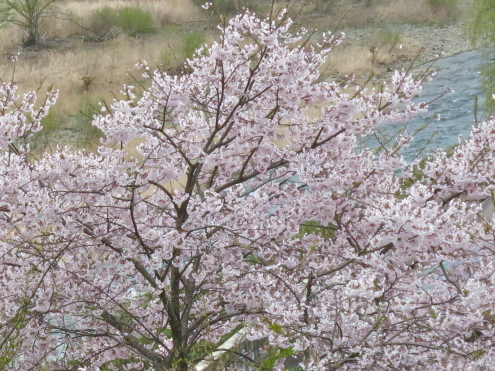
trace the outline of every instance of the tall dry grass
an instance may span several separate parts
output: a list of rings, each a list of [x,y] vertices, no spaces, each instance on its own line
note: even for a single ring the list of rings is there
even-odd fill
[[[0,52],[5,62],[0,64],[0,76],[10,76],[13,66],[8,60],[11,55],[18,54],[19,59],[15,66],[15,80],[23,90],[32,90],[52,86],[60,90],[60,97],[56,109],[66,115],[76,111],[83,96],[89,95],[96,100],[111,99],[119,92],[124,83],[135,83],[132,76],[136,73],[133,67],[136,62],[144,60],[154,67],[164,64],[165,68],[179,64],[185,59],[182,35],[186,32],[180,28],[167,26],[171,24],[189,24],[188,32],[193,32],[194,22],[201,20],[201,12],[188,0],[150,0],[146,1],[120,0],[89,0],[85,1],[63,1],[59,3],[55,17],[46,20],[42,25],[42,34],[45,40],[44,46],[38,50],[21,48],[18,41],[22,39],[22,31],[12,26],[0,30]],[[109,6],[117,8],[131,5],[148,10],[162,26],[158,33],[144,38],[130,38],[123,35],[103,43],[84,43],[85,30],[79,26],[96,10]]]

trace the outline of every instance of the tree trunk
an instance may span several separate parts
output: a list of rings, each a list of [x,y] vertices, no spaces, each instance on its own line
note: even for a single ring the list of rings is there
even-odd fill
[[[37,25],[32,22],[31,23],[27,29],[28,33],[28,37],[23,41],[23,45],[26,46],[34,46],[38,44],[39,40],[39,34]]]
[[[37,33],[35,33],[29,32],[28,38],[24,39],[23,44],[25,46],[34,46],[38,44],[38,37]]]

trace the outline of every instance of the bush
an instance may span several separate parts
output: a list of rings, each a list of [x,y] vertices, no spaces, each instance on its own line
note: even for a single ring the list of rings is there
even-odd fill
[[[373,38],[374,44],[381,48],[386,48],[389,52],[398,46],[402,40],[402,36],[399,32],[389,28],[385,28],[380,30],[376,33]]]
[[[330,0],[317,0],[313,3],[315,4],[314,9],[314,11],[318,14],[330,14],[332,13],[334,9],[336,4],[334,1]]]
[[[117,24],[121,29],[124,33],[130,36],[137,36],[143,34],[147,34],[156,32],[153,19],[150,13],[141,9],[134,7],[127,6],[123,8],[118,11]]]
[[[117,32],[118,14],[116,10],[110,7],[106,6],[93,12],[90,17],[88,27],[94,35],[98,38],[107,39],[115,36]]]
[[[84,94],[79,104],[79,113],[71,115],[65,115],[55,108],[50,110],[46,116],[40,122],[43,129],[32,137],[32,142],[31,147],[34,154],[39,155],[46,151],[51,152],[55,151],[58,145],[67,145],[72,148],[79,148],[92,149],[96,148],[102,135],[101,130],[92,125],[93,117],[100,112],[98,104],[88,98],[87,94]]]
[[[139,36],[137,35],[152,33],[156,31],[152,17],[150,13],[139,8],[127,6],[120,9],[112,8],[108,6],[97,10],[91,14],[88,27],[95,36],[100,39],[106,39],[114,37],[119,33],[123,33],[132,36]]]
[[[227,0],[218,0],[218,1],[214,3],[214,4],[219,12],[225,14],[232,14],[236,12],[237,12],[238,7],[238,3],[237,1]]]
[[[392,29],[385,28],[379,30],[370,36],[365,40],[372,54],[372,64],[376,64],[375,63],[379,57],[385,53],[385,55],[389,54],[401,43],[402,37],[400,33]]]
[[[481,73],[483,92],[485,95],[485,112],[489,115],[495,114],[495,99],[493,95],[495,91],[493,89],[495,82],[495,67],[492,61],[495,56],[495,9],[492,0],[475,0],[472,4],[472,11],[471,18],[467,24],[467,31],[472,43],[474,47],[483,47],[483,56],[484,62],[481,69]]]

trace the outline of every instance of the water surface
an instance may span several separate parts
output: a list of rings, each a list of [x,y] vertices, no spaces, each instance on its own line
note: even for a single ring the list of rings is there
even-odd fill
[[[482,59],[479,51],[473,50],[437,61],[434,65],[438,70],[437,75],[430,81],[424,83],[422,93],[413,101],[418,102],[430,102],[440,96],[449,88],[453,88],[453,93],[446,94],[441,98],[428,105],[428,112],[416,116],[407,123],[407,133],[412,134],[425,124],[429,125],[416,135],[410,146],[402,152],[406,159],[411,160],[419,153],[422,155],[439,148],[446,149],[458,143],[460,136],[467,138],[475,121],[475,96],[479,98],[479,108],[478,119],[480,119],[484,103],[483,94],[481,90],[480,72],[482,65]],[[385,136],[395,136],[405,124],[400,122],[381,126]],[[376,141],[372,140],[366,144],[371,148],[377,145]],[[438,115],[439,119],[434,119]]]

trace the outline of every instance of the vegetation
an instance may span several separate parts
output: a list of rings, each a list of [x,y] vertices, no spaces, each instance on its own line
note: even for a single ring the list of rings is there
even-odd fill
[[[495,182],[495,161],[490,154],[495,132],[495,120],[474,127],[471,137],[449,152],[439,150],[435,155],[407,165],[399,152],[412,138],[401,134],[385,148],[356,151],[356,143],[384,122],[407,120],[425,107],[410,101],[421,91],[420,80],[403,71],[394,73],[391,83],[378,89],[363,87],[347,94],[345,85],[321,79],[326,57],[342,40],[327,33],[309,48],[312,35],[303,29],[298,35],[305,41],[295,41],[286,13],[275,13],[267,22],[246,11],[222,27],[220,40],[207,46],[174,75],[139,62],[140,74],[133,86],[124,86],[122,98],[109,105],[95,106],[87,96],[93,80],[85,79],[81,114],[70,117],[84,129],[91,122],[103,139],[94,153],[59,147],[34,156],[27,143],[40,129],[58,131],[57,114],[48,114],[58,95],[51,90],[38,108],[35,92],[18,99],[15,83],[0,83],[3,120],[0,157],[2,200],[0,207],[0,361],[12,369],[120,368],[188,371],[202,362],[215,368],[215,352],[232,338],[238,354],[261,370],[284,368],[292,358],[305,369],[403,369],[412,364],[429,369],[467,365],[481,369],[494,363],[495,355],[492,307],[495,299],[493,253],[495,221],[475,204],[457,198],[461,193],[470,200],[493,204],[491,185]],[[245,340],[258,341],[263,357],[251,357],[250,351],[239,346]],[[202,41],[198,35],[183,44],[184,55]],[[396,37],[377,35],[395,45]]]
[[[107,6],[96,10],[90,15],[88,29],[100,40],[110,39],[121,33],[134,37],[156,32],[153,18],[149,12],[136,7],[127,6],[117,9]]]
[[[402,40],[402,36],[397,32],[392,29],[388,28],[384,28],[377,31],[371,35],[367,38],[366,43],[370,46],[370,50],[372,54],[372,66],[377,62],[377,58],[380,54],[380,52],[385,52],[389,54],[400,45]]]
[[[208,65],[199,59],[183,64],[201,46],[206,59],[219,49],[210,42],[219,37],[198,7],[184,0],[140,3],[100,2],[63,2],[69,17],[40,22],[46,48],[30,54],[23,48],[16,69],[16,81],[29,87],[53,83],[62,90],[59,106],[30,116],[24,139],[34,142],[30,150],[7,140],[4,166],[15,166],[11,159],[20,159],[20,168],[8,168],[20,177],[4,193],[10,206],[0,205],[0,222],[5,224],[0,266],[27,273],[15,283],[36,295],[36,300],[18,306],[18,314],[3,310],[0,320],[0,368],[16,367],[19,362],[32,362],[30,368],[60,366],[70,369],[99,365],[104,371],[116,368],[184,370],[207,358],[222,342],[239,333],[249,318],[257,327],[262,358],[249,361],[263,371],[282,366],[287,358],[294,357],[307,368],[382,367],[366,360],[384,359],[388,368],[408,366],[391,353],[407,354],[411,351],[435,356],[416,364],[444,366],[446,357],[457,365],[472,361],[480,365],[491,356],[482,336],[492,336],[485,328],[488,316],[472,318],[473,328],[460,321],[446,331],[438,321],[448,315],[454,321],[462,317],[458,302],[476,294],[465,276],[445,266],[442,259],[471,258],[470,266],[478,267],[481,258],[468,249],[436,252],[424,219],[434,223],[447,215],[429,201],[434,198],[455,216],[473,206],[450,202],[470,175],[476,180],[474,195],[479,193],[484,181],[480,163],[466,159],[464,177],[447,178],[466,148],[483,154],[483,148],[465,146],[437,160],[427,159],[410,167],[410,178],[395,179],[396,151],[357,156],[345,142],[365,133],[354,133],[361,120],[331,135],[323,129],[306,144],[301,142],[300,122],[321,126],[323,116],[338,126],[351,106],[357,108],[359,120],[389,115],[388,106],[381,107],[383,95],[396,102],[408,100],[418,83],[401,74],[393,92],[380,91],[381,99],[359,90],[350,101],[344,101],[346,83],[324,86],[321,81],[333,74],[344,74],[339,59],[363,64],[362,75],[386,69],[394,53],[407,53],[407,39],[393,27],[406,19],[416,22],[443,21],[455,16],[445,1],[424,1],[426,11],[405,1],[307,2],[307,6],[291,8],[298,22],[331,22],[348,26],[370,24],[377,13],[386,27],[374,30],[356,47],[347,45],[334,51],[325,64],[316,63],[327,52],[293,45],[283,53],[298,53],[311,73],[312,89],[325,86],[312,101],[305,96],[279,107],[279,94],[302,94],[299,81],[292,90],[282,83],[275,98],[263,91],[253,99],[249,91],[234,109],[216,95],[211,87],[223,80],[234,85],[222,86],[237,99],[239,86],[247,91],[271,79],[280,62],[269,59],[280,50],[263,54],[265,40],[257,37],[259,23],[250,24],[253,40],[261,45],[254,59],[271,63],[273,68],[235,78],[247,61],[232,59],[238,66],[229,78],[217,79],[210,67],[226,63],[220,56]],[[416,307],[411,318],[394,301],[421,294],[409,288],[399,287],[400,296],[393,297],[397,283],[431,279],[411,267],[430,263],[444,279],[433,280],[452,296],[443,307]],[[369,334],[396,336],[391,313],[424,330],[426,348],[420,344],[367,344]],[[210,138],[211,154],[201,146],[184,155],[176,143],[195,144],[209,132],[198,127],[214,117],[231,117],[236,126]],[[455,233],[474,247],[489,240],[494,226],[475,219],[488,235],[470,240],[461,219],[447,220],[438,228],[447,240]],[[299,204],[308,194],[306,184],[294,184],[293,173],[306,174],[314,191],[323,180],[310,174],[316,171],[335,181],[333,192],[322,186],[319,199]],[[341,273],[359,286],[345,286],[372,309],[334,307],[336,316],[324,312],[338,301],[353,302],[342,290]],[[221,17],[236,12],[244,5],[266,9],[260,1],[218,1],[215,6]],[[294,151],[295,145],[315,152],[327,147],[321,136],[327,133],[330,147],[310,161],[316,168],[305,167],[304,151]],[[255,288],[261,290],[257,307],[247,309],[240,297]],[[353,337],[360,350],[352,353],[346,347],[327,349],[328,344],[338,343],[345,336]],[[143,57],[161,69],[153,75],[143,62],[139,73],[129,73],[129,67]],[[240,283],[259,272],[275,279],[264,286]],[[205,152],[215,166],[196,170],[197,153]],[[288,147],[273,146],[285,130],[296,131]],[[124,87],[125,98],[108,107],[98,101],[113,101],[123,81],[136,87]],[[67,358],[47,357],[39,339],[51,341],[53,354],[62,351]],[[282,301],[269,314],[263,305],[279,294],[291,299]],[[346,332],[343,319],[367,312],[352,321],[363,326]],[[71,43],[70,47],[48,50],[56,36]],[[375,225],[374,205],[384,201],[378,215],[391,224]],[[316,162],[334,156],[334,142],[343,143],[334,164]],[[261,210],[248,203],[259,193],[267,196]],[[287,125],[283,111],[299,114],[297,125]],[[207,296],[213,297],[209,318],[201,318]],[[334,106],[314,103],[333,90],[340,93],[325,98]],[[331,218],[320,211],[326,206],[340,208]],[[280,72],[287,81],[296,81],[292,69]],[[402,225],[394,225],[402,216],[420,215]],[[329,273],[327,265],[338,260],[345,265]],[[277,156],[286,156],[288,163],[265,163]],[[171,92],[185,91],[179,101],[170,102]],[[391,272],[401,277],[398,281],[379,280]],[[268,126],[259,126],[249,120],[251,112]],[[216,225],[189,225],[219,217]],[[250,170],[270,177],[243,178]],[[255,232],[250,227],[256,218],[264,226]],[[294,268],[285,264],[288,254],[298,262]],[[406,237],[393,243],[386,241],[400,232]],[[78,330],[66,324],[79,315]],[[236,194],[233,178],[247,191]],[[445,179],[432,174],[444,165]],[[33,83],[33,70],[46,73]],[[222,265],[208,265],[209,253]],[[6,27],[2,36],[8,39],[15,31]],[[62,347],[56,342],[62,332],[67,340]],[[291,214],[280,224],[279,210]],[[338,332],[324,329],[329,324],[338,324]],[[72,149],[58,150],[56,143],[68,144]],[[115,282],[122,283],[128,291],[115,290]],[[224,147],[234,153],[215,156]],[[22,104],[9,106],[18,115]],[[19,294],[8,283],[3,290]],[[239,347],[245,362],[251,355]],[[241,162],[229,169],[230,158]],[[183,86],[172,77],[182,74]],[[98,154],[73,151],[80,147]],[[211,102],[221,102],[212,114]],[[286,314],[292,310],[292,322],[286,322]],[[63,327],[52,320],[63,317]],[[51,92],[45,108],[54,102]],[[388,215],[391,203],[398,211]],[[286,201],[299,208],[295,214]],[[232,357],[224,357],[225,364],[232,364]],[[243,39],[236,47],[248,48]],[[236,110],[249,113],[239,118]],[[337,121],[331,107],[339,110]],[[96,149],[102,138],[106,146]],[[231,273],[241,265],[240,275]],[[402,246],[410,255],[400,255]],[[178,326],[176,312],[184,323]],[[380,256],[380,264],[371,258]]]
[[[105,7],[94,11],[89,18],[88,23],[88,29],[98,38],[102,40],[115,37],[116,35],[116,30],[118,22],[118,10],[107,6]]]
[[[101,144],[94,153],[59,147],[35,157],[26,143],[43,128],[56,127],[48,109],[56,103],[57,91],[49,91],[39,108],[33,91],[18,99],[15,83],[0,83],[3,125],[0,137],[0,187],[3,195],[0,207],[0,358],[9,369],[143,369],[187,371],[201,364],[215,368],[216,352],[226,353],[229,340],[243,358],[261,370],[283,368],[294,358],[306,370],[341,369],[403,369],[412,364],[431,369],[469,365],[481,369],[495,362],[493,319],[490,312],[495,298],[493,252],[495,220],[473,201],[493,205],[491,184],[495,182],[495,159],[490,155],[495,133],[495,120],[478,125],[469,138],[449,153],[439,150],[433,156],[407,164],[398,151],[412,139],[404,134],[378,150],[356,150],[356,143],[385,122],[407,119],[426,108],[411,101],[421,90],[421,81],[404,71],[393,74],[391,83],[379,89],[362,87],[347,95],[344,85],[320,79],[326,56],[343,40],[326,33],[313,48],[307,46],[313,36],[305,29],[293,35],[286,13],[278,13],[264,21],[245,11],[222,28],[219,42],[213,42],[187,63],[179,77],[140,63],[142,93],[132,86],[124,86],[122,98],[96,109],[89,103],[81,108],[103,134]],[[240,346],[244,340],[257,341],[263,356],[251,357],[250,350]],[[296,43],[294,37],[302,37],[308,43]],[[472,203],[456,197],[462,194]]]

